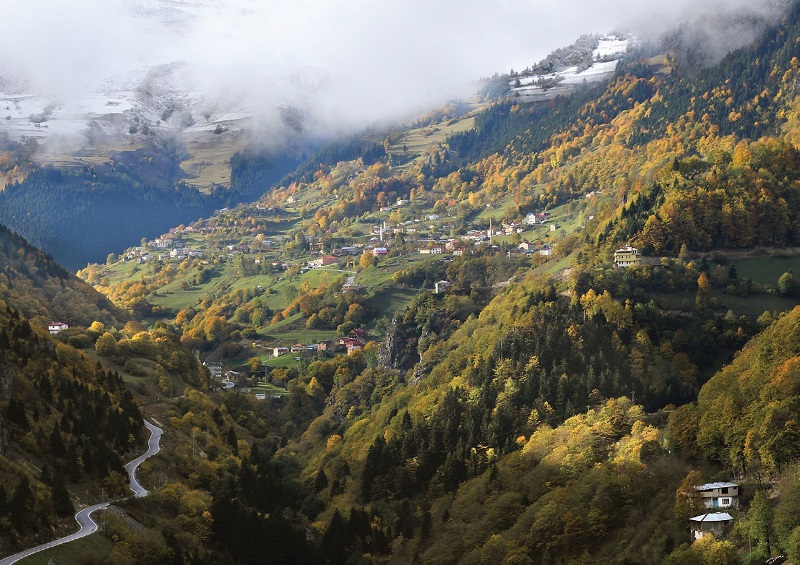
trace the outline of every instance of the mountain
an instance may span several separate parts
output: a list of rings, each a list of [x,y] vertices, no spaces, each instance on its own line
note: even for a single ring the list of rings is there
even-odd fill
[[[107,373],[116,371],[148,413],[169,424],[167,457],[152,463],[153,497],[122,505],[143,532],[118,519],[94,547],[103,560],[217,562],[392,563],[741,563],[784,554],[797,561],[796,337],[800,312],[797,199],[800,189],[796,44],[800,37],[800,4],[795,3],[780,22],[700,74],[667,52],[632,51],[617,63],[613,78],[546,101],[527,102],[512,94],[500,100],[453,103],[400,128],[370,131],[321,149],[254,202],[231,205],[83,269],[79,274],[141,322],[79,329],[83,350]],[[691,544],[688,520],[703,512],[694,486],[733,479],[743,495],[722,537]],[[257,185],[265,165],[259,153],[240,152],[231,171]],[[618,266],[619,249],[637,258],[638,267]],[[226,381],[209,382],[201,358]]]

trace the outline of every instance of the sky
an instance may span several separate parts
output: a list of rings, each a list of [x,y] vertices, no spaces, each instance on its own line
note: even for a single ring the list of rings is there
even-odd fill
[[[665,3],[640,0],[298,0],[290,2],[269,0],[28,0],[0,6],[0,74],[26,80],[29,89],[61,99],[80,97],[109,83],[128,80],[154,65],[181,62],[180,73],[173,84],[222,105],[235,103],[256,115],[272,116],[279,105],[292,104],[332,127],[357,128],[382,120],[398,119],[448,99],[469,94],[476,79],[529,66],[556,48],[570,43],[583,33],[603,33],[616,29],[630,30],[642,37],[656,37],[688,18],[708,22],[708,16],[743,6],[755,11],[753,0],[671,0]],[[741,39],[720,41],[727,48]]]

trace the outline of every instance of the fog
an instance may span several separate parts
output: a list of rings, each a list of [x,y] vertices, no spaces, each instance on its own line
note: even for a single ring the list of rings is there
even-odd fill
[[[281,105],[294,105],[319,127],[339,131],[361,128],[379,121],[404,119],[433,104],[472,93],[478,78],[525,68],[584,33],[604,33],[615,29],[629,30],[641,38],[656,39],[690,19],[695,25],[684,29],[702,30],[705,45],[713,49],[715,56],[751,38],[740,29],[730,30],[723,15],[742,10],[772,17],[781,3],[776,0],[755,5],[752,1],[673,0],[669,2],[560,0],[304,0],[289,3],[270,0],[84,0],[75,3],[57,0],[29,0],[25,2],[5,2],[0,12],[0,74],[22,88],[65,101],[108,86],[141,79],[152,66],[180,63],[169,87],[183,89],[216,108],[237,108],[269,123]]]

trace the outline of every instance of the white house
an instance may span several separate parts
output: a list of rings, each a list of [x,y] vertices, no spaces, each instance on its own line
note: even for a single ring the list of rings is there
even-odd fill
[[[707,536],[717,537],[721,536],[725,528],[733,521],[733,517],[727,513],[708,513],[690,518],[690,525],[692,533],[692,539],[695,541]]]
[[[739,497],[738,484],[729,482],[715,482],[693,487],[702,498],[706,508],[738,508],[739,502]]]
[[[65,330],[70,328],[66,323],[58,322],[53,322],[48,326],[48,330],[51,335],[56,335]]]
[[[275,357],[276,358],[289,353],[290,349],[287,347],[275,347],[273,350],[273,357]]]

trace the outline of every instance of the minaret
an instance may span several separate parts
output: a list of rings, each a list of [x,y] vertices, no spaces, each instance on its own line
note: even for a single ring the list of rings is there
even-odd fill
[[[490,243],[492,242],[493,232],[492,219],[490,216],[490,224],[487,236],[488,235]]]

